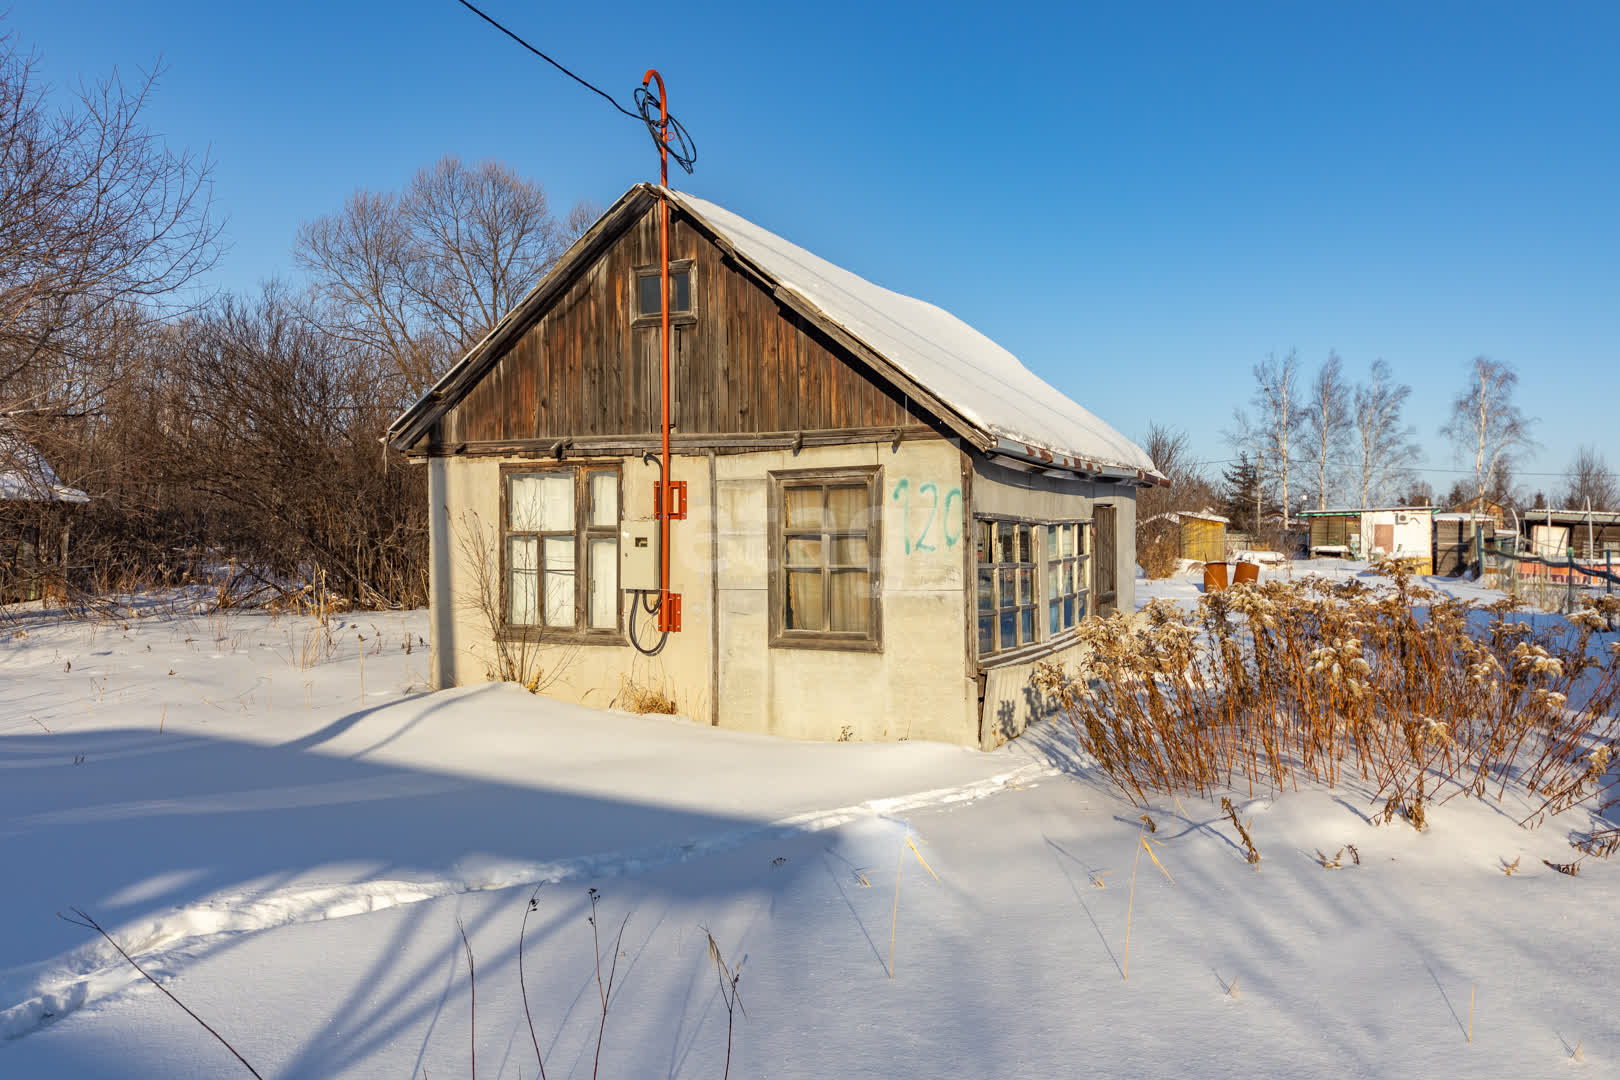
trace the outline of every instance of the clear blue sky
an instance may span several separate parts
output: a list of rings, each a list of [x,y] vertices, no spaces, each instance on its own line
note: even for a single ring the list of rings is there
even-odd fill
[[[665,73],[672,106],[699,144],[697,172],[676,182],[880,283],[942,304],[1008,347],[1045,378],[1132,436],[1153,420],[1185,428],[1202,458],[1230,457],[1220,433],[1249,394],[1254,362],[1295,347],[1310,368],[1336,348],[1355,378],[1378,356],[1415,389],[1410,413],[1433,467],[1458,468],[1437,430],[1476,353],[1514,363],[1543,448],[1521,470],[1559,472],[1585,441],[1620,466],[1614,391],[1620,354],[1620,5],[1495,3],[1035,4],[593,5],[486,0],[485,9],[625,101],[649,64]],[[646,132],[448,0],[262,4],[13,1],[10,27],[41,52],[53,81],[164,60],[170,69],[148,118],[171,142],[211,149],[231,250],[216,273],[219,286],[244,289],[269,276],[295,277],[288,250],[299,222],[335,209],[355,187],[390,188],[445,153],[503,160],[545,183],[560,209],[582,198],[606,204],[657,168]],[[1562,480],[1524,476],[1525,485],[1557,489]],[[1454,473],[1427,474],[1443,493]]]

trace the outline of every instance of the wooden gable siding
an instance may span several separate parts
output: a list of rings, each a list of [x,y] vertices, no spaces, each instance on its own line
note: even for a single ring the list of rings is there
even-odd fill
[[[741,434],[919,426],[929,422],[820,331],[780,304],[677,211],[671,214],[671,260],[693,259],[692,299],[695,319],[671,326],[672,420],[677,434]],[[659,212],[655,202],[494,364],[473,389],[436,424],[429,443],[441,448],[473,443],[653,433],[660,427],[660,335],[658,325],[633,326],[634,271],[659,264]]]

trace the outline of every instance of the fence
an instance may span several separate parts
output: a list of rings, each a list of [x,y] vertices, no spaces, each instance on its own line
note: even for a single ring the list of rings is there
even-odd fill
[[[1620,582],[1620,574],[1615,571],[1613,552],[1605,552],[1601,568],[1594,561],[1578,562],[1573,547],[1568,548],[1563,559],[1520,552],[1511,548],[1506,549],[1498,542],[1486,543],[1477,529],[1473,549],[1484,554],[1481,566],[1481,582],[1530,601],[1543,610],[1568,614],[1577,609],[1579,596],[1585,591],[1601,589],[1609,595]]]

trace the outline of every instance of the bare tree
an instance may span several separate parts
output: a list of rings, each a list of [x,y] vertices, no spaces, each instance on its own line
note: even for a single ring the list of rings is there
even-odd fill
[[[1252,369],[1256,385],[1251,403],[1258,415],[1252,420],[1240,410],[1235,415],[1238,430],[1228,434],[1229,441],[1241,448],[1254,450],[1261,477],[1274,477],[1278,482],[1284,527],[1288,524],[1291,509],[1289,505],[1289,484],[1292,455],[1291,440],[1297,432],[1301,413],[1297,388],[1298,362],[1297,353],[1291,350],[1280,362],[1274,355]]]
[[[158,83],[156,71],[127,87],[117,73],[80,86],[61,104],[38,76],[38,55],[21,51],[14,35],[0,36],[0,411],[59,414],[87,410],[118,373],[101,363],[107,346],[130,320],[184,308],[185,289],[217,259],[219,224],[210,214],[210,162],[187,152],[172,150],[143,124],[143,112]]]
[[[594,208],[581,203],[562,219],[554,216],[542,186],[493,161],[468,167],[452,156],[417,172],[401,193],[357,191],[340,211],[304,225],[295,248],[299,264],[310,273],[322,323],[331,333],[376,355],[401,385],[398,395],[406,399],[423,393],[453,357],[471,347],[513,307],[595,219]]]
[[[1450,421],[1441,428],[1441,434],[1451,439],[1461,454],[1473,456],[1476,494],[1483,499],[1495,485],[1497,469],[1504,456],[1514,449],[1527,449],[1535,445],[1530,431],[1535,421],[1525,417],[1511,399],[1518,377],[1511,365],[1480,356],[1472,362],[1468,385],[1453,403]]]
[[[1597,447],[1582,445],[1568,468],[1569,485],[1562,497],[1564,507],[1571,509],[1620,510],[1620,482]]]
[[[1342,361],[1336,352],[1331,352],[1310,385],[1310,395],[1302,409],[1302,432],[1314,474],[1317,509],[1326,509],[1333,475],[1352,428],[1350,411],[1351,392],[1342,375]]]
[[[1403,421],[1403,409],[1411,393],[1411,386],[1394,383],[1388,364],[1379,358],[1371,366],[1368,382],[1356,386],[1353,397],[1354,429],[1360,506],[1365,507],[1383,499],[1386,492],[1401,483],[1418,457],[1414,428]]]

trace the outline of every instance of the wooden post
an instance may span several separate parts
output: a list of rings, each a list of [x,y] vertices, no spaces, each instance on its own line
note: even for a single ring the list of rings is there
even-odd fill
[[[1567,550],[1568,566],[1568,575],[1566,593],[1566,614],[1571,613],[1575,610],[1575,550],[1572,544]]]

